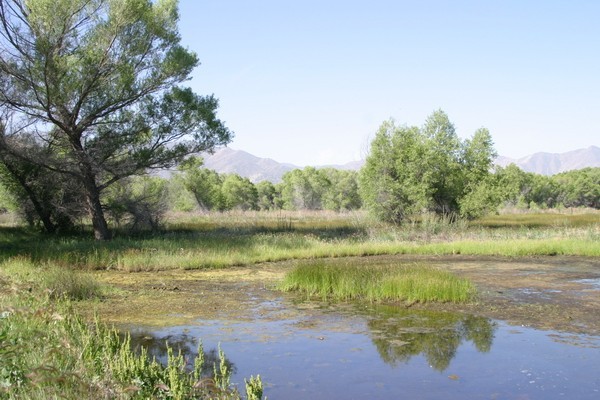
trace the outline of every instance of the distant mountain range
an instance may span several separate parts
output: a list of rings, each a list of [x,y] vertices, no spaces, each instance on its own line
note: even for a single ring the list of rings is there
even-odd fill
[[[279,162],[266,158],[260,158],[244,151],[224,147],[219,149],[213,154],[203,154],[205,167],[212,169],[220,173],[235,173],[248,178],[254,183],[266,180],[276,183],[280,182],[283,174],[293,169],[302,168],[292,164]],[[546,175],[551,175],[562,172],[589,167],[600,167],[600,148],[596,146],[591,146],[587,148],[571,151],[564,153],[547,153],[541,152],[517,159],[500,156],[496,161],[496,165],[505,166],[514,163],[525,171]],[[359,170],[365,161],[354,161],[343,165],[335,165],[317,166],[317,168],[329,167],[348,170]]]
[[[280,182],[283,175],[287,172],[301,167],[287,163],[280,163],[268,158],[260,158],[244,151],[224,147],[219,149],[213,154],[203,154],[204,164],[206,168],[212,169],[220,173],[236,173],[251,180],[254,183],[266,180],[275,183]],[[318,168],[332,167],[332,168],[348,170],[358,170],[362,165],[363,161],[355,161],[342,165],[336,165],[318,166]]]
[[[600,167],[600,148],[595,146],[591,146],[587,148],[575,150],[563,153],[550,153],[540,152],[517,159],[499,156],[495,164],[502,166],[506,166],[513,163],[525,171],[545,175],[553,175],[558,173],[590,167]]]

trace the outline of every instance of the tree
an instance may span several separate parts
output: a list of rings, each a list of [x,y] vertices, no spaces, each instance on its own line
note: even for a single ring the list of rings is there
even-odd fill
[[[458,201],[463,191],[465,182],[462,175],[463,169],[461,164],[462,146],[454,127],[447,115],[442,110],[436,110],[428,117],[421,132],[424,137],[424,156],[423,160],[425,172],[423,178],[430,190],[430,203],[429,208],[437,214],[449,214],[458,211]]]
[[[206,211],[213,210],[221,210],[225,209],[225,205],[221,188],[223,184],[222,177],[215,171],[202,167],[203,163],[202,159],[198,157],[190,157],[179,166],[181,173],[177,175],[175,179],[181,180],[185,188],[193,194],[199,207]]]
[[[271,210],[281,208],[281,204],[280,196],[276,187],[272,182],[266,181],[260,181],[255,186],[257,190],[258,200],[258,206],[260,210]]]
[[[258,193],[256,188],[252,182],[248,178],[244,178],[237,174],[229,174],[225,176],[221,189],[226,209],[254,210],[258,209]]]
[[[383,123],[371,144],[369,156],[359,174],[359,190],[365,206],[379,219],[396,223],[400,223],[410,215],[419,213],[427,209],[430,202],[432,191],[428,182],[428,175],[430,171],[426,163],[426,148],[423,136],[417,127],[396,126],[395,122],[391,120]]]
[[[323,209],[324,196],[326,192],[331,184],[323,172],[313,167],[307,167],[301,170],[297,169],[288,172],[283,175],[281,185],[282,200],[284,204],[284,208],[295,210],[299,209],[310,210],[319,210]]]
[[[325,209],[336,211],[346,211],[360,208],[362,203],[358,192],[357,171],[340,170],[332,168],[326,168],[321,171],[326,177],[330,184],[323,196],[323,204]]]
[[[50,171],[33,162],[16,157],[6,152],[0,147],[0,177],[5,188],[12,197],[15,210],[30,226],[42,226],[46,232],[51,233],[70,230],[85,213],[82,203],[81,187],[78,182],[65,175],[54,176]],[[30,136],[22,135],[12,138],[12,146],[19,149],[30,157],[38,159],[46,159],[51,156]]]
[[[178,13],[176,0],[13,0],[0,0],[0,106],[15,113],[11,121],[3,121],[17,127],[11,131],[22,133],[27,129],[36,135],[39,143],[56,156],[45,160],[35,160],[11,147],[6,137],[0,138],[0,147],[17,158],[37,163],[55,173],[69,176],[82,186],[96,239],[109,239],[110,235],[103,210],[102,193],[109,186],[129,176],[144,174],[148,169],[171,167],[190,154],[211,149],[230,140],[232,134],[214,114],[219,102],[212,96],[201,97],[178,85],[187,79],[198,62],[196,55],[182,47],[177,29]]]
[[[391,120],[383,123],[371,145],[369,154],[359,176],[359,189],[365,206],[378,217],[389,222],[399,223],[412,215],[428,212],[454,217],[460,213],[463,204],[463,215],[472,216],[471,211],[478,209],[473,205],[485,196],[480,193],[474,194],[488,178],[495,154],[489,132],[484,129],[478,130],[471,140],[461,142],[456,133],[453,125],[444,111],[438,110],[429,117],[422,128],[402,126],[398,126]]]
[[[568,207],[589,207],[597,209],[600,208],[600,168],[593,168],[589,167],[579,170],[569,171],[555,175],[553,179],[558,186],[559,193],[558,194],[559,198],[557,201]]]
[[[106,204],[107,214],[120,226],[126,226],[132,231],[139,231],[148,230],[155,231],[159,229],[164,215],[168,207],[167,184],[167,180],[159,177],[145,176],[140,177],[131,177],[121,180],[116,184],[111,186],[107,192],[106,199]]]

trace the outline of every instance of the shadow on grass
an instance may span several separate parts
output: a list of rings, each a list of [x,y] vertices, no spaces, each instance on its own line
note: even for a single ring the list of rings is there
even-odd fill
[[[83,232],[54,235],[45,234],[26,228],[0,227],[0,261],[17,256],[27,257],[34,262],[51,262],[56,264],[97,269],[105,269],[114,264],[116,259],[122,255],[133,252],[161,252],[174,253],[198,250],[220,252],[228,252],[234,250],[239,252],[250,251],[261,245],[284,249],[291,249],[304,246],[309,240],[322,242],[364,240],[369,236],[365,228],[359,227],[338,226],[328,227],[312,227],[304,226],[291,228],[256,226],[243,226],[241,227],[215,227],[211,229],[176,228],[155,232],[141,232],[133,233],[122,230],[113,230],[114,238],[110,241],[97,241],[93,239],[91,232]]]

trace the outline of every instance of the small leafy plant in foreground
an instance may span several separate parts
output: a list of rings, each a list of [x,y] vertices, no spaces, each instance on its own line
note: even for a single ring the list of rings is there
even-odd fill
[[[205,359],[201,342],[196,357],[190,361],[167,344],[167,360],[163,364],[150,356],[144,347],[138,350],[133,348],[130,337],[98,321],[89,322],[80,317],[73,308],[71,292],[67,291],[57,295],[55,291],[48,288],[46,270],[40,267],[32,273],[33,266],[17,259],[0,264],[0,399],[82,399],[86,398],[103,399],[241,399],[242,395],[231,383],[231,371],[226,362],[224,352],[219,349],[219,362],[214,367],[215,375],[203,374]],[[262,382],[251,379],[245,389],[250,399],[262,399]]]

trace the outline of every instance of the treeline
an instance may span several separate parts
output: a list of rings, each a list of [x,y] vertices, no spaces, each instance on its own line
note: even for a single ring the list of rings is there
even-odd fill
[[[535,209],[577,207],[600,208],[600,168],[587,168],[549,176],[525,172],[516,166],[494,167],[495,154],[490,133],[484,128],[478,129],[470,139],[460,140],[446,114],[439,109],[430,116],[422,127],[399,126],[393,121],[384,122],[373,140],[363,168],[358,172],[330,168],[318,169],[311,167],[293,170],[285,174],[279,184],[266,181],[255,183],[237,174],[220,174],[204,167],[201,157],[189,157],[179,164],[176,172],[168,179],[147,175],[121,177],[103,189],[101,200],[103,212],[113,225],[133,229],[157,229],[166,211],[289,210],[323,210],[346,211],[364,208],[383,221],[401,223],[427,213],[449,217],[470,219],[497,212],[502,208]],[[0,163],[0,211],[16,211],[30,226],[38,226],[47,232],[66,231],[88,223],[90,216],[87,197],[79,181],[70,179],[65,174],[56,174],[44,167],[3,153]],[[29,149],[39,148],[30,143]]]
[[[107,215],[113,224],[134,229],[157,229],[166,211],[279,210],[323,210],[346,211],[364,208],[362,193],[366,188],[360,186],[359,172],[329,168],[319,169],[308,167],[291,171],[285,174],[281,182],[276,184],[266,181],[255,183],[237,174],[221,174],[203,167],[201,158],[191,158],[181,165],[176,173],[168,179],[155,176],[134,177],[112,187],[106,194],[103,200]],[[496,167],[476,188],[462,205],[474,215],[497,212],[500,208],[507,207],[525,210],[568,207],[586,207],[600,209],[600,168],[588,168],[547,176],[526,172],[513,164],[506,167]],[[29,197],[0,183],[0,212],[17,212],[28,225],[44,227]],[[58,193],[50,192],[57,208],[69,216],[69,220],[83,225],[86,215],[82,197],[62,190]]]
[[[583,207],[599,208],[600,190],[600,168],[589,168],[560,174],[550,177],[525,172],[514,165],[503,168],[492,166],[496,155],[490,133],[486,128],[479,128],[470,139],[462,140],[456,134],[454,126],[443,111],[437,110],[429,116],[422,127],[397,125],[393,120],[383,122],[372,143],[369,154],[359,176],[360,194],[366,208],[382,220],[398,223],[425,213],[431,213],[448,217],[470,219],[493,213],[506,206],[515,206],[521,208]]]
[[[175,209],[187,211],[197,208],[208,211],[245,210],[272,210],[276,209],[297,210],[326,210],[341,211],[361,208],[361,201],[358,190],[357,172],[337,170],[332,168],[320,169],[309,167],[288,172],[282,178],[282,182],[275,184],[268,181],[263,181],[255,184],[248,179],[234,173],[222,174],[202,167],[202,160],[198,158],[190,158],[179,167],[179,171],[171,179],[170,188],[176,194]],[[190,194],[194,201],[190,203]]]

